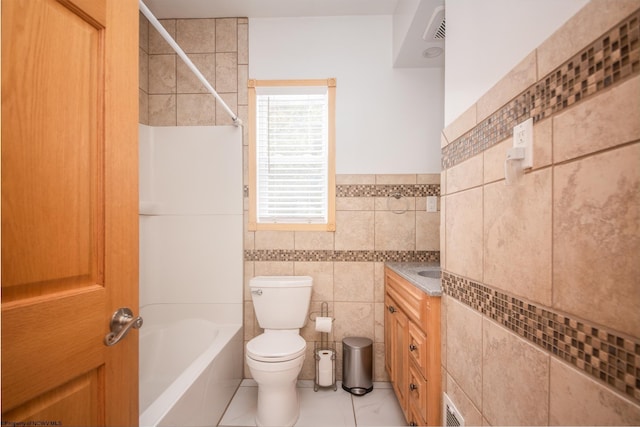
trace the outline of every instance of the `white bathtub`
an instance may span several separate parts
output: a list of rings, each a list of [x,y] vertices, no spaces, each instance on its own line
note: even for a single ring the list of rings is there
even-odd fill
[[[238,323],[219,323],[220,313],[216,304],[154,304],[140,309],[144,324],[140,331],[140,426],[216,426],[242,379],[242,325]]]

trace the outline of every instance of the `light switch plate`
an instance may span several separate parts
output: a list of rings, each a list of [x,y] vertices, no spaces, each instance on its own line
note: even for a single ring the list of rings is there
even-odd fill
[[[517,125],[513,129],[513,148],[524,148],[524,158],[522,162],[522,166],[524,169],[533,167],[533,118],[530,118],[525,121]]]
[[[426,211],[429,212],[437,212],[437,200],[438,200],[437,196],[427,196],[426,199]]]

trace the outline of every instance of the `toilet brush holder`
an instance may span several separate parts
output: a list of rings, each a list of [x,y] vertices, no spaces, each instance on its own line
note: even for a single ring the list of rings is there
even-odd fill
[[[321,341],[323,342],[315,342],[314,354],[315,364],[315,372],[314,391],[318,391],[319,387],[333,387],[334,391],[337,390],[335,375],[335,365],[336,357],[335,342]]]

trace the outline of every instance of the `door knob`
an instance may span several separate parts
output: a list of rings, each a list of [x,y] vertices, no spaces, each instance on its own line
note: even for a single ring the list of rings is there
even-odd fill
[[[134,317],[131,309],[125,307],[119,309],[114,313],[110,322],[110,328],[111,332],[106,335],[104,340],[105,346],[112,346],[118,343],[121,339],[125,337],[131,329],[138,329],[143,325],[143,320],[141,316]]]

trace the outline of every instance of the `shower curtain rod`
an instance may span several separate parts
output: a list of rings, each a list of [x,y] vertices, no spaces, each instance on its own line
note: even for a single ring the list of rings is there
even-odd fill
[[[238,126],[242,125],[242,121],[229,107],[219,95],[213,87],[180,47],[143,2],[142,0],[139,0],[139,9],[147,18],[165,40],[174,50],[208,90],[218,101],[223,107],[228,114],[232,117],[234,125]]]

